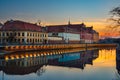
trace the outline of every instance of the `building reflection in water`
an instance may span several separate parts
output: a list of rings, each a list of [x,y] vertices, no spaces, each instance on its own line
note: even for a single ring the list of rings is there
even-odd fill
[[[48,65],[57,66],[66,67],[70,67],[84,69],[87,63],[88,64],[93,65],[93,60],[97,58],[99,55],[99,51],[100,50],[91,48],[87,50],[83,49],[76,48],[78,49],[73,49],[57,50],[45,51],[29,52],[23,52],[8,54],[4,55],[0,57],[1,58],[0,63],[0,71],[1,69],[4,73],[9,74],[19,75],[23,75],[31,73],[35,73],[40,76],[41,75],[45,72],[45,66]]]

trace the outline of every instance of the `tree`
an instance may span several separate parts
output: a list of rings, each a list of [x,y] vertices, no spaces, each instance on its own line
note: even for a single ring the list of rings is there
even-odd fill
[[[108,21],[107,26],[105,27],[107,34],[106,32],[106,36],[109,32],[111,34],[108,36],[113,35],[120,35],[120,6],[117,7],[113,8],[110,12],[111,17],[108,19],[107,18]]]
[[[112,15],[110,19],[108,19],[114,22],[114,24],[110,27],[112,28],[116,28],[120,27],[120,6],[118,7],[117,7],[110,11],[110,12]]]

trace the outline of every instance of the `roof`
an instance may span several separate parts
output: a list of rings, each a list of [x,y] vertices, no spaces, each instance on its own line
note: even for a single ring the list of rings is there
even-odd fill
[[[38,26],[38,25],[26,22],[15,20],[16,21],[10,20],[12,21],[7,21],[0,30],[5,31],[41,31],[41,26]]]
[[[47,28],[47,32],[66,32],[79,33],[81,30],[82,29],[80,28],[85,29],[85,25],[83,24],[67,24],[69,25],[65,24],[67,25],[54,25],[46,26]]]
[[[70,26],[72,25],[54,25],[52,26],[47,26],[47,32],[61,32],[74,33],[79,33],[79,30],[75,28],[71,28]]]

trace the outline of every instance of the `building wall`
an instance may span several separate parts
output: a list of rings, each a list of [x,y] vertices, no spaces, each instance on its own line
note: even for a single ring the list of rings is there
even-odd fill
[[[99,34],[98,33],[94,33],[93,35],[93,39],[94,41],[92,42],[97,43],[99,42]]]
[[[48,33],[48,36],[55,36],[52,38],[57,37],[62,37],[62,39],[66,42],[64,43],[69,43],[71,41],[77,41],[78,42],[79,41],[80,43],[80,34],[70,33],[61,32],[59,33]]]
[[[50,37],[49,35],[48,40],[55,40],[53,41],[58,40],[62,40],[62,37],[51,37],[53,36]]]
[[[65,43],[64,42],[64,41],[62,37],[54,37],[56,36],[52,37],[54,36],[49,36],[48,39],[48,43],[53,44]]]
[[[38,44],[47,43],[47,37],[48,37],[47,33],[39,32],[25,31],[0,31],[0,43],[3,44],[1,43],[6,44],[12,44],[10,43],[15,44]]]
[[[93,34],[91,33],[86,33],[85,36],[85,43],[93,43]]]

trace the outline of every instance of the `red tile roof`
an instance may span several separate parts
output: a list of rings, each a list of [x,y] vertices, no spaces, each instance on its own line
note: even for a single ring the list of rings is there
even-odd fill
[[[10,21],[7,21],[0,30],[5,31],[41,31],[41,26],[39,26],[35,24],[25,22],[16,20],[17,21],[12,21],[14,20]]]
[[[85,27],[84,24],[71,24],[69,25],[56,25],[46,26],[47,28],[47,32],[69,32],[78,33],[82,30],[80,29]]]
[[[65,32],[66,25],[54,25],[52,26],[47,26],[47,32]]]

